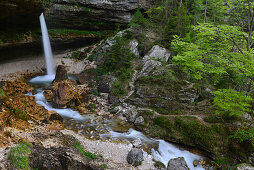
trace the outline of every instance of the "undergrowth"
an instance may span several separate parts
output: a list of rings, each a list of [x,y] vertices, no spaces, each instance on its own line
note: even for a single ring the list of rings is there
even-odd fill
[[[20,143],[17,146],[10,149],[10,154],[9,152],[8,158],[11,162],[12,165],[19,170],[28,170],[30,169],[28,156],[27,155],[31,153],[31,152],[29,148],[33,146],[29,143],[22,143],[24,142]]]

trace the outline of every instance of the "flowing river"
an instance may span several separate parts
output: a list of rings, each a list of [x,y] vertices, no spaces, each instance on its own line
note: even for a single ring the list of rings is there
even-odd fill
[[[147,152],[153,156],[155,160],[162,162],[166,167],[169,160],[173,158],[184,157],[190,169],[196,169],[194,170],[204,169],[200,164],[196,167],[193,166],[193,161],[197,161],[201,159],[206,159],[205,157],[192,153],[186,150],[179,146],[172,144],[160,139],[156,139],[150,138],[146,136],[142,133],[136,130],[131,128],[126,132],[121,133],[114,131],[113,124],[118,120],[113,117],[109,118],[98,116],[94,114],[81,115],[78,111],[75,111],[69,108],[63,109],[53,108],[50,103],[48,103],[45,97],[43,88],[48,88],[52,80],[52,76],[46,76],[39,76],[32,79],[30,81],[36,88],[35,92],[26,94],[30,96],[35,96],[36,103],[42,106],[46,109],[50,111],[54,111],[61,115],[61,116],[65,118],[65,123],[68,126],[75,127],[78,132],[82,133],[86,128],[91,130],[86,134],[92,134],[96,136],[101,139],[106,139],[127,141],[131,142],[134,140],[139,138],[142,142],[142,145],[148,146]],[[86,136],[85,132],[82,134]]]

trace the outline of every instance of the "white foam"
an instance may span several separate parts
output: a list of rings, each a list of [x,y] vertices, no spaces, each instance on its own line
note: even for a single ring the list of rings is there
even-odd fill
[[[58,109],[54,108],[47,102],[43,93],[45,92],[43,91],[41,91],[33,96],[35,96],[36,103],[42,106],[46,109],[50,111],[54,111],[61,115],[61,116],[65,117],[70,118],[81,121],[85,120],[85,116],[84,118],[83,116],[79,114],[79,112],[73,110],[68,108],[69,109]]]
[[[31,79],[30,80],[29,82],[32,83],[51,83],[55,78],[55,74],[51,74],[53,75],[48,75],[38,76]]]
[[[129,139],[133,140],[138,138],[141,139],[142,143],[156,143],[160,146],[158,146],[158,150],[152,149],[152,155],[154,158],[156,160],[161,162],[167,167],[169,160],[175,158],[180,157],[184,157],[185,160],[190,169],[201,170],[205,169],[200,165],[198,167],[194,167],[193,165],[193,161],[196,160],[203,158],[203,157],[192,153],[183,149],[182,149],[175,145],[169,143],[163,140],[157,140],[150,138],[147,137],[142,133],[133,129],[129,129],[129,131],[125,133],[121,133],[112,131],[111,130],[110,135],[112,138],[125,139]]]

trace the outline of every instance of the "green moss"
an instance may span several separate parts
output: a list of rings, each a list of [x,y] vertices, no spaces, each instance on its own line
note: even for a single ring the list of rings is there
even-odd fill
[[[180,116],[175,118],[175,126],[179,132],[183,135],[185,139],[191,140],[193,143],[202,145],[207,148],[211,149],[216,147],[217,146],[222,145],[227,143],[227,137],[229,134],[228,130],[222,125],[206,125],[200,122],[196,117],[191,117],[189,116],[187,117]]]
[[[10,152],[8,156],[8,158],[11,162],[12,165],[19,170],[28,170],[30,169],[28,156],[27,155],[31,153],[29,146],[31,146],[31,144],[25,143],[20,143],[15,147],[11,148]]]
[[[76,145],[77,150],[84,156],[86,156],[86,158],[91,159],[97,159],[97,155],[87,151],[84,151],[83,147],[81,146],[80,142],[77,142]]]

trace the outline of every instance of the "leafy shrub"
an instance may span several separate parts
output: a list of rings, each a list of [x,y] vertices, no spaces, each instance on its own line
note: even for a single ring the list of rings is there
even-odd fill
[[[12,165],[19,170],[28,170],[30,169],[29,162],[27,155],[28,154],[32,153],[31,152],[28,146],[31,146],[31,144],[25,143],[21,143],[19,144],[18,145],[18,146],[11,148],[10,152],[8,156],[8,159],[10,159]]]
[[[216,109],[215,114],[217,115],[221,115],[225,117],[239,117],[245,112],[246,112],[250,111],[249,107],[251,107],[250,102],[254,100],[249,96],[246,95],[246,92],[238,92],[232,89],[221,89],[213,92],[216,95],[213,101],[213,107]]]
[[[229,136],[234,139],[235,139],[239,142],[241,143],[246,141],[250,142],[254,147],[254,128],[245,127],[240,129],[239,129],[235,131],[233,135]]]

